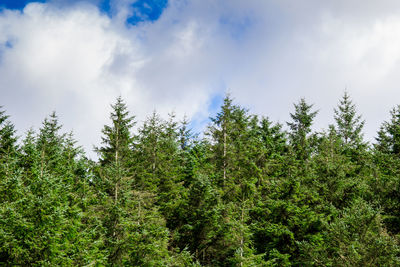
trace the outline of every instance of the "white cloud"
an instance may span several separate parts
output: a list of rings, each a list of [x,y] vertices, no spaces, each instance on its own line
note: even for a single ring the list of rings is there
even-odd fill
[[[367,121],[366,135],[371,138],[382,121],[387,118],[391,107],[395,105],[400,93],[397,89],[400,52],[400,5],[395,1],[336,1],[332,2],[308,1],[299,3],[292,1],[217,1],[213,0],[191,1],[171,0],[160,18],[153,23],[145,22],[129,27],[123,22],[132,11],[127,8],[128,1],[117,1],[113,3],[114,14],[112,18],[100,13],[96,7],[88,3],[65,6],[65,1],[55,1],[49,4],[30,4],[21,12],[4,10],[0,17],[0,104],[5,106],[19,129],[24,130],[33,125],[39,126],[44,117],[53,110],[57,111],[66,130],[73,129],[77,138],[89,150],[100,141],[100,128],[108,122],[109,106],[120,93],[126,99],[133,114],[141,120],[155,108],[164,115],[174,109],[178,116],[185,114],[204,118],[208,116],[208,104],[212,96],[229,89],[237,101],[257,112],[283,122],[288,119],[294,102],[304,96],[321,110],[316,122],[318,128],[332,123],[332,110],[346,86]]]
[[[99,15],[96,8],[91,7],[79,8],[64,12],[43,4],[29,4],[21,15],[17,12],[11,13],[7,12],[0,18],[0,25],[8,25],[1,31],[1,36],[13,40],[12,48],[5,49],[2,54],[0,69],[0,76],[1,96],[2,101],[14,116],[18,127],[24,129],[33,126],[39,126],[42,119],[53,110],[57,110],[67,129],[73,129],[86,146],[93,140],[99,140],[92,131],[99,130],[107,115],[107,105],[119,92],[104,82],[104,68],[112,59],[116,51],[125,45],[126,41],[123,37],[113,32],[111,23],[107,17]]]

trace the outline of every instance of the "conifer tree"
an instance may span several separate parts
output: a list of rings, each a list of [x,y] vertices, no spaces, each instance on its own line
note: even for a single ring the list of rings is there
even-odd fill
[[[385,225],[389,231],[395,234],[400,233],[400,200],[398,196],[398,189],[400,185],[400,104],[391,110],[390,113],[391,117],[389,121],[383,122],[378,133],[377,142],[374,146],[374,165],[375,179],[371,179],[371,186],[373,190],[374,198],[383,209]]]
[[[180,206],[183,205],[186,190],[183,185],[184,181],[183,166],[181,166],[183,156],[180,150],[180,141],[182,141],[182,136],[179,136],[179,128],[178,124],[175,120],[175,114],[169,114],[169,120],[165,124],[164,130],[161,136],[160,143],[160,155],[161,160],[159,165],[162,172],[160,175],[160,183],[158,187],[158,201],[160,204],[160,210],[164,215],[167,220],[167,225],[170,229],[175,228],[179,221]],[[187,147],[189,140],[185,142]]]
[[[260,140],[260,145],[258,146],[259,156],[256,161],[259,168],[262,173],[261,176],[261,180],[265,180],[267,178],[271,176],[275,177],[281,175],[283,171],[282,168],[282,164],[285,160],[285,156],[288,151],[288,147],[286,133],[282,129],[282,125],[278,123],[274,124],[267,118],[262,118],[257,126],[257,136]]]
[[[362,131],[365,123],[366,122],[362,120],[360,115],[357,115],[356,108],[346,90],[336,109],[334,109],[335,116],[334,117],[336,123],[336,127],[338,134],[342,139],[345,146],[349,146],[353,148],[359,148],[363,143],[363,138]]]
[[[45,118],[39,131],[36,141],[36,145],[37,149],[40,153],[40,169],[42,174],[46,168],[58,174],[63,174],[63,161],[61,160],[65,136],[65,134],[61,134],[60,130],[63,126],[59,124],[58,117],[54,111],[49,116]]]
[[[150,117],[146,119],[143,125],[139,130],[137,141],[135,145],[135,157],[134,155],[135,174],[136,182],[138,187],[155,192],[157,191],[161,180],[161,174],[162,170],[161,166],[162,151],[160,146],[163,133],[165,130],[165,124],[158,114],[154,111]]]
[[[15,132],[14,125],[9,120],[9,116],[5,115],[5,111],[0,111],[0,178],[0,183],[2,183],[2,198],[7,198],[7,194],[12,195],[11,190],[8,194],[7,191],[9,186],[13,186],[11,178],[17,170],[18,150],[17,143],[17,137],[15,136],[16,130]]]
[[[189,121],[187,117],[185,116],[181,122],[179,127],[178,130],[178,140],[181,151],[186,151],[190,150],[191,146],[193,143],[194,139],[196,136],[189,127]]]
[[[179,207],[179,217],[173,237],[174,244],[181,249],[187,249],[199,262],[211,264],[210,252],[215,236],[213,229],[218,228],[220,215],[219,193],[212,180],[210,175],[212,167],[209,161],[209,143],[204,140],[199,140],[188,146],[182,150],[183,154],[182,163],[183,167],[184,191],[184,196]],[[207,235],[212,232],[212,236]]]
[[[104,146],[96,149],[99,153],[101,165],[96,169],[100,179],[98,186],[101,193],[106,193],[102,198],[100,204],[103,211],[102,219],[105,230],[105,248],[108,252],[108,263],[112,265],[126,265],[143,266],[166,265],[170,260],[170,255],[167,248],[168,244],[168,231],[165,226],[165,222],[154,205],[155,201],[154,194],[137,187],[133,172],[130,166],[133,156],[131,148],[133,147],[131,129],[133,125],[133,117],[129,116],[128,108],[120,96],[112,107],[111,118],[112,126],[104,126],[102,139]]]
[[[56,116],[53,112],[50,118],[46,118],[37,137],[33,131],[29,131],[22,145],[20,161],[22,181],[15,185],[22,186],[20,190],[24,193],[18,200],[13,203],[14,209],[14,214],[8,222],[8,228],[12,230],[9,234],[13,237],[14,242],[13,246],[19,250],[14,251],[12,263],[22,265],[67,265],[85,263],[83,248],[85,236],[80,218],[81,210],[78,204],[79,200],[72,200],[73,193],[71,192],[75,179],[69,179],[75,172],[63,173],[64,167],[67,163],[61,153],[64,149],[64,142],[63,135],[59,133],[60,127]],[[90,250],[85,246],[86,251]]]
[[[96,149],[100,156],[100,160],[103,165],[107,163],[115,163],[116,165],[120,165],[125,163],[129,157],[130,151],[130,147],[133,140],[131,139],[133,138],[131,132],[132,128],[135,124],[134,120],[134,116],[129,116],[129,112],[126,105],[120,95],[116,100],[115,104],[111,105],[112,111],[110,115],[110,118],[112,122],[112,125],[105,125],[102,131],[102,142],[103,146]]]
[[[224,187],[226,185],[229,174],[229,170],[232,166],[231,159],[233,156],[233,149],[231,149],[233,135],[239,133],[239,129],[235,129],[234,122],[234,111],[244,113],[244,110],[239,109],[239,107],[233,104],[233,100],[228,94],[224,99],[223,105],[221,107],[221,111],[217,114],[215,118],[211,118],[212,124],[209,128],[209,134],[215,143],[214,142],[213,150],[215,151],[214,156],[215,163],[217,164],[217,170],[220,170],[222,172],[219,176],[220,177],[218,183]]]
[[[183,208],[186,202],[187,188],[184,187],[184,179],[185,175],[184,166],[185,157],[184,150],[188,150],[190,140],[187,139],[188,130],[182,131],[180,136],[178,123],[175,120],[175,116],[173,113],[169,115],[169,120],[165,122],[155,111],[151,116],[147,119],[139,130],[137,141],[135,145],[135,162],[133,166],[138,183],[136,186],[151,192],[154,194],[157,206],[165,219],[172,236],[176,237],[175,233],[182,225],[181,217],[185,216]],[[176,242],[175,238],[172,242]]]
[[[0,111],[0,157],[2,156],[9,155],[14,152],[15,152],[16,148],[16,144],[17,138],[15,135],[16,131],[13,124],[9,121],[9,116],[5,115],[5,111],[1,110]],[[0,109],[2,108],[0,105]]]
[[[308,266],[314,265],[335,266],[397,266],[400,264],[399,257],[399,249],[395,239],[387,234],[382,223],[379,211],[375,209],[368,203],[362,199],[358,198],[352,202],[350,206],[338,211],[329,222],[324,222],[323,238],[321,238],[316,242],[298,242],[302,250],[303,265]]]
[[[313,106],[306,103],[305,99],[303,97],[298,104],[294,104],[295,109],[295,113],[290,113],[291,119],[292,117],[292,122],[286,122],[290,129],[289,135],[290,141],[297,155],[299,160],[306,160],[310,155],[311,149],[311,145],[309,135],[311,132],[311,127],[314,119],[317,114],[317,111],[311,111]]]
[[[343,153],[344,140],[342,138],[332,126],[331,126],[328,132],[322,134],[319,140],[316,154],[312,160],[314,177],[310,185],[321,197],[326,204],[336,209],[342,209],[349,206],[361,192],[362,188],[366,186],[366,182],[363,176],[356,172],[357,164],[344,154]]]
[[[5,115],[5,111],[0,110],[0,115],[0,230],[0,262],[8,264],[18,263],[22,254],[27,252],[21,244],[21,239],[16,234],[19,228],[23,225],[23,220],[20,215],[21,209],[17,203],[25,197],[26,193],[21,173],[21,170],[18,165],[18,156],[14,126],[9,120],[9,116]]]
[[[54,111],[45,120],[37,133],[30,129],[19,145],[14,127],[4,111],[0,111],[0,263],[6,266],[309,266],[398,266],[400,253],[398,237],[400,226],[400,105],[391,110],[391,119],[382,125],[373,151],[363,142],[361,133],[364,122],[356,113],[355,106],[346,92],[335,111],[336,125],[319,134],[312,134],[312,123],[317,113],[302,99],[295,106],[288,133],[267,118],[255,116],[237,104],[227,95],[219,112],[212,120],[203,138],[191,133],[186,119],[180,125],[172,113],[167,121],[154,112],[133,135],[134,118],[120,96],[111,107],[111,122],[102,129],[102,145],[95,150],[100,154],[98,162],[88,160],[71,133],[65,135]]]
[[[131,180],[128,176],[127,162],[129,158],[130,150],[130,146],[132,141],[131,132],[134,118],[130,116],[126,106],[121,97],[118,97],[115,104],[111,105],[112,110],[110,116],[112,125],[105,125],[102,131],[102,142],[103,146],[96,149],[100,157],[99,161],[101,164],[97,171],[100,178],[100,189],[107,194],[102,198],[104,209],[104,217],[103,221],[106,231],[106,245],[109,251],[109,264],[120,264],[127,252],[120,247],[125,241],[127,234],[125,227],[123,224],[124,219],[130,219],[123,217],[128,216],[127,204],[130,200],[128,195],[131,190]]]
[[[394,107],[390,112],[391,118],[389,122],[384,122],[381,127],[378,133],[376,148],[380,151],[384,153],[391,154],[399,156],[400,154],[400,105]]]
[[[58,175],[60,172],[58,168],[62,163],[60,156],[62,138],[59,132],[61,127],[58,123],[58,119],[54,111],[50,116],[45,118],[40,129],[40,132],[37,137],[33,136],[33,132],[29,132],[24,141],[23,149],[24,153],[26,174],[29,185],[29,192],[26,205],[28,205],[27,212],[22,216],[29,218],[34,227],[27,234],[24,241],[31,242],[31,256],[26,260],[32,261],[37,264],[43,264],[47,262],[54,264],[65,264],[68,262],[62,251],[63,246],[67,243],[62,234],[64,225],[67,221],[66,214],[68,207],[65,201],[67,191],[62,182],[62,178]]]
[[[319,202],[318,194],[307,187],[312,173],[310,167],[311,152],[315,150],[315,136],[310,136],[312,123],[317,113],[312,111],[312,105],[307,104],[305,100],[301,99],[298,104],[294,104],[295,112],[291,114],[292,122],[287,123],[290,129],[289,136],[289,147],[286,146],[285,134],[279,131],[279,126],[271,129],[267,120],[261,126],[261,135],[266,144],[266,150],[268,158],[263,172],[266,177],[262,178],[266,181],[259,187],[259,193],[254,206],[251,210],[251,229],[255,252],[263,257],[266,266],[277,266],[302,265],[299,255],[301,251],[297,243],[301,240],[313,240],[318,238],[320,227],[320,223],[323,217],[315,208]]]
[[[258,122],[258,119],[249,115],[247,110],[237,105],[234,105],[230,96],[226,96],[220,111],[215,118],[211,118],[212,123],[209,128],[209,134],[211,137],[211,156],[215,165],[214,170],[217,178],[216,184],[220,189],[222,200],[221,205],[221,211],[224,216],[229,219],[221,224],[219,235],[221,235],[220,240],[216,240],[214,245],[219,251],[219,255],[213,256],[219,258],[219,262],[242,265],[246,263],[254,262],[260,260],[253,253],[250,236],[250,231],[248,227],[249,211],[252,206],[256,191],[256,185],[259,180],[259,169],[256,162],[259,155],[257,149],[260,140],[257,137],[257,130],[255,126]],[[229,247],[223,244],[231,244]]]

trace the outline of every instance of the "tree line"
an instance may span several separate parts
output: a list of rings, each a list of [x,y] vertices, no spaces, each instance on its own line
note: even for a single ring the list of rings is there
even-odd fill
[[[312,131],[312,123],[318,112],[303,99],[294,105],[286,131],[283,125],[253,114],[226,96],[218,114],[212,118],[203,135],[193,133],[187,120],[179,121],[172,114],[165,120],[155,112],[138,126],[121,96],[111,106],[110,123],[102,129],[102,144],[94,149],[100,157],[97,161],[89,160],[70,132],[65,134],[55,112],[45,118],[39,131],[29,130],[22,139],[17,137],[15,128],[4,108],[0,109],[0,262],[5,265],[38,266],[400,266],[399,236],[400,230],[400,105],[390,110],[391,120],[383,122],[373,145],[365,141],[362,134],[364,122],[346,91],[334,111],[335,124],[321,132]]]

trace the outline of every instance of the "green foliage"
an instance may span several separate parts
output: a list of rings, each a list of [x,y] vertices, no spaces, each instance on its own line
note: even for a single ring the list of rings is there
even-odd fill
[[[133,116],[129,116],[129,112],[126,105],[120,96],[118,97],[115,104],[111,105],[112,109],[110,116],[112,122],[112,126],[105,125],[102,131],[102,143],[104,146],[96,149],[100,156],[100,162],[103,164],[114,162],[117,164],[126,161],[129,156],[130,150],[130,145],[132,141],[131,130],[135,123]]]
[[[265,185],[262,191],[262,196],[252,211],[252,230],[254,234],[254,240],[257,251],[264,254],[268,263],[272,265],[290,265],[287,263],[297,264],[301,263],[299,259],[300,251],[298,242],[306,240],[317,243],[320,238],[320,232],[322,229],[322,222],[324,218],[320,204],[321,201],[316,193],[305,186],[301,186],[301,180],[291,178],[275,179],[271,178]]]
[[[17,137],[15,136],[16,130],[14,129],[14,125],[8,120],[9,116],[5,115],[5,111],[0,111],[0,155],[1,157],[10,156],[14,153],[16,149],[16,145]],[[1,105],[0,108],[2,108]]]
[[[343,141],[344,145],[350,146],[351,148],[360,149],[360,146],[363,145],[363,141],[362,130],[366,121],[361,120],[361,116],[357,115],[356,108],[346,91],[343,96],[338,105],[337,109],[334,109],[335,116],[334,117],[336,123],[338,135]]]
[[[384,122],[381,127],[378,133],[376,148],[380,151],[384,153],[388,153],[393,154],[399,156],[400,154],[400,105],[390,110],[391,120],[388,122]]]
[[[148,191],[139,181],[144,181],[138,178],[137,169],[130,167],[134,160],[132,148],[138,149],[132,141],[136,138],[130,133],[133,126],[133,117],[130,117],[126,106],[119,96],[111,111],[112,126],[104,126],[102,139],[105,146],[96,149],[100,155],[100,165],[95,168],[95,172],[98,176],[95,184],[99,193],[100,201],[97,206],[104,231],[104,243],[108,259],[108,265],[157,266],[167,265],[171,258],[172,253],[168,251],[169,233],[164,219],[155,203],[158,199],[154,192]]]
[[[357,163],[352,161],[352,158],[348,156],[342,139],[332,127],[327,134],[325,134],[320,138],[317,150],[318,152],[313,158],[311,163],[313,172],[312,180],[310,186],[314,190],[319,194],[328,205],[338,209],[342,209],[352,203],[357,196],[363,195],[363,191],[366,186],[366,179],[359,174]]]
[[[395,239],[387,234],[386,230],[382,226],[380,213],[375,210],[366,202],[360,199],[358,199],[353,202],[351,207],[344,209],[337,214],[331,222],[325,224],[326,229],[323,233],[323,240],[317,247],[314,243],[306,242],[299,243],[302,248],[307,265],[328,266],[398,266],[400,263],[398,256],[400,251]]]
[[[346,92],[336,108],[334,117],[336,125],[321,133],[313,133],[312,124],[317,112],[303,99],[296,105],[287,133],[280,124],[275,124],[267,118],[254,115],[234,102],[230,95],[225,98],[221,109],[211,121],[203,137],[193,134],[186,119],[179,123],[172,113],[166,121],[155,112],[135,130],[135,122],[121,96],[111,106],[110,123],[102,129],[102,146],[95,148],[100,158],[96,161],[88,160],[71,133],[63,133],[55,112],[46,118],[38,132],[28,131],[20,144],[13,125],[4,111],[0,111],[0,265],[41,266],[326,266],[400,266],[399,234],[400,226],[400,105],[391,111],[391,120],[383,123],[374,148],[370,147],[362,140],[362,129],[364,124]]]
[[[82,192],[82,183],[79,179],[84,175],[78,159],[79,149],[73,146],[74,142],[71,136],[67,139],[65,134],[59,134],[60,128],[56,115],[52,113],[50,118],[46,118],[37,137],[33,131],[29,131],[23,142],[20,156],[12,174],[8,174],[2,181],[13,180],[14,188],[3,193],[9,197],[18,193],[19,197],[6,200],[4,207],[0,212],[0,223],[2,227],[1,241],[2,254],[8,257],[7,261],[14,264],[39,266],[46,265],[64,265],[87,264],[101,255],[92,244],[91,236],[87,233],[82,221],[84,200],[81,195],[76,195]]]
[[[292,122],[286,122],[290,129],[289,136],[290,142],[296,154],[298,159],[302,160],[306,160],[310,156],[312,149],[312,143],[309,136],[311,132],[311,127],[314,119],[317,114],[317,111],[312,112],[311,110],[313,106],[306,103],[305,99],[303,97],[298,104],[294,104],[295,109],[295,113],[290,113],[291,119],[292,117]]]

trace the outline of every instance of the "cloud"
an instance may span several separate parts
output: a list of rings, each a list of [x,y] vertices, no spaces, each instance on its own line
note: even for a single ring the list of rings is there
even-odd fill
[[[181,117],[185,114],[192,116],[197,113],[208,117],[207,104],[213,81],[207,76],[212,69],[207,66],[208,62],[196,63],[205,53],[201,39],[197,34],[201,29],[196,21],[177,25],[164,33],[169,27],[160,23],[156,25],[144,23],[138,27],[128,26],[121,22],[121,17],[112,18],[100,13],[95,6],[87,4],[77,4],[69,8],[62,8],[58,5],[33,3],[26,6],[23,12],[5,10],[0,18],[0,43],[4,44],[1,51],[0,72],[0,96],[3,104],[12,115],[18,129],[25,130],[31,126],[39,126],[44,117],[54,110],[60,115],[60,119],[67,130],[72,129],[85,148],[90,151],[92,144],[98,144],[100,139],[100,130],[104,124],[108,122],[109,106],[119,94],[126,99],[131,110],[138,120],[142,120],[155,109],[165,115],[173,110]],[[167,24],[173,22],[167,18]]]
[[[111,30],[112,26],[108,18],[100,15],[94,7],[83,7],[72,10],[62,11],[45,4],[29,4],[22,13],[16,12],[5,12],[0,20],[2,38],[12,42],[12,48],[4,49],[1,56],[0,75],[1,99],[5,106],[15,117],[18,128],[26,129],[31,126],[39,126],[42,119],[53,110],[57,111],[67,129],[73,129],[78,137],[87,145],[94,136],[92,130],[99,130],[99,126],[105,121],[102,117],[107,118],[107,105],[119,92],[109,86],[104,79],[106,74],[104,68],[113,57],[116,51],[124,48],[126,40]]]
[[[68,5],[63,0],[46,3],[31,3],[22,11],[3,10],[0,14],[0,98],[19,130],[25,130],[31,126],[37,126],[52,110],[56,110],[66,130],[73,129],[78,140],[89,152],[94,144],[99,145],[100,129],[108,122],[109,106],[119,94],[125,98],[133,115],[141,122],[154,108],[164,115],[173,110],[180,116],[186,114],[199,122],[208,117],[218,96],[229,90],[238,101],[255,112],[283,122],[289,119],[292,103],[305,96],[320,112],[316,122],[317,129],[333,122],[333,110],[346,86],[367,122],[366,129],[367,137],[371,140],[381,122],[389,116],[389,111],[400,94],[397,89],[400,51],[400,5],[395,1],[337,1],[333,2],[309,1],[299,3],[287,0],[281,1],[219,1],[211,0],[193,1],[171,0],[157,20],[144,21],[132,26],[125,21],[133,14],[132,1],[111,1],[111,15],[103,14],[96,5],[99,1],[79,2]]]

